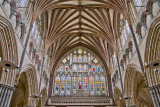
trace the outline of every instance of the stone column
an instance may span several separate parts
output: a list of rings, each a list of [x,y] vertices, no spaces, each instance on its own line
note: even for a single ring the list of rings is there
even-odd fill
[[[152,98],[154,106],[155,107],[160,107],[160,84],[158,85],[157,85],[149,87],[149,88]]]
[[[0,84],[0,107],[9,107],[10,102],[12,95],[13,91],[15,88],[14,87],[2,84]]]

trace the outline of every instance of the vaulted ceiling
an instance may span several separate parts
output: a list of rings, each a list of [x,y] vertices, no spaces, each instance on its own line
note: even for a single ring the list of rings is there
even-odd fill
[[[53,67],[54,69],[56,65],[60,58],[68,51],[73,48],[77,46],[83,46],[91,50],[97,54],[99,56],[106,66],[106,68],[108,68],[109,62],[109,47],[112,47],[114,51],[116,47],[115,44],[117,36],[118,26],[117,28],[118,22],[118,14],[112,9],[110,9],[106,8],[106,5],[104,0],[55,0],[54,5],[58,4],[56,8],[52,9],[49,10],[42,15],[43,24],[41,25],[45,26],[44,30],[45,34],[45,48],[46,52],[50,47],[50,50],[52,50]]]

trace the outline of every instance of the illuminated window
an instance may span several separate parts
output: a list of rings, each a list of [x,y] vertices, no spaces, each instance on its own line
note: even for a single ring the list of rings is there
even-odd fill
[[[54,85],[55,83],[54,91],[54,95],[57,96],[82,96],[80,95],[87,96],[94,96],[107,95],[106,90],[106,86],[105,82],[106,74],[104,68],[102,64],[95,55],[93,55],[87,51],[83,49],[79,49],[75,50],[64,57],[63,58],[60,62],[57,69],[55,70],[58,72],[55,72],[55,78]]]

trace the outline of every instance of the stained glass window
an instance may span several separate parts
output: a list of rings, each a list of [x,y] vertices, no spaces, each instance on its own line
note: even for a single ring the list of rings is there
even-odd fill
[[[66,63],[65,70],[66,71],[68,72],[69,70],[69,65],[67,64]]]
[[[65,93],[65,76],[64,74],[61,78],[61,84],[60,95],[64,95]]]
[[[78,62],[82,62],[82,57],[83,56],[79,55],[78,60]]]
[[[103,66],[96,56],[91,54],[91,53],[86,50],[82,49],[78,49],[73,51],[64,57],[60,60],[60,64],[56,66],[59,67],[55,70],[58,72],[55,72],[54,91],[54,95],[58,95],[62,96],[66,95],[67,96],[82,96],[80,95],[87,96],[92,96],[97,95],[95,96],[106,95],[110,95],[106,93],[106,89],[105,76],[106,74]]]
[[[84,72],[87,72],[87,65],[85,63],[84,65],[83,69],[84,67]]]
[[[59,74],[55,79],[55,95],[59,95],[59,87],[60,79]]]
[[[102,95],[105,95],[106,91],[105,78],[104,76],[101,76],[101,85]]]
[[[100,72],[100,64],[98,64],[97,67],[97,71]]]
[[[68,74],[67,78],[66,82],[67,80],[66,85],[66,95],[71,95],[71,76],[69,75]]]
[[[92,70],[94,73],[95,71],[95,65],[93,65]]]
[[[84,79],[84,94],[85,96],[88,95],[88,77],[85,76]]]
[[[94,95],[94,78],[92,74],[89,78],[90,80],[90,95]]]
[[[75,54],[73,57],[73,62],[77,62],[77,56]]]
[[[95,77],[95,81],[96,91],[96,95],[100,95],[100,85],[99,76],[97,74]]]
[[[77,65],[75,63],[73,66],[73,72],[76,72],[77,70]]]
[[[79,89],[82,89],[82,79],[81,74],[78,78],[78,81]]]
[[[74,76],[72,82],[73,80],[73,95],[76,95],[77,85],[76,87],[77,83],[76,76]]]
[[[88,56],[84,55],[83,60],[83,62],[87,62],[87,57]]]
[[[59,69],[61,73],[62,71],[63,73],[63,64],[61,64]]]
[[[79,72],[82,72],[82,66],[83,65],[79,64]]]

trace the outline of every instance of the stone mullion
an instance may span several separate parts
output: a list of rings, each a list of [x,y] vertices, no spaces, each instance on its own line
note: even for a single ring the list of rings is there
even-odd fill
[[[104,82],[105,82],[104,86],[105,84],[105,94],[107,90],[107,96],[109,96],[109,87],[108,86],[109,84],[106,85],[107,82],[108,84],[108,80],[106,76],[104,76],[105,80]]]
[[[52,85],[51,89],[52,87],[51,94],[52,95],[54,95],[55,91],[55,83],[56,81],[55,80],[56,76],[52,77],[54,78],[53,81]]]

